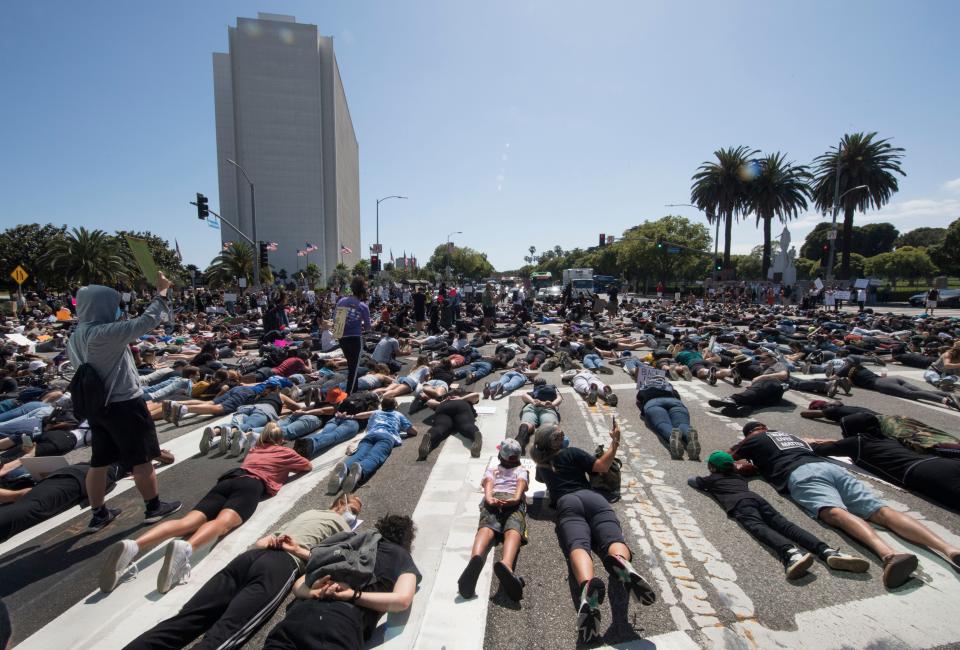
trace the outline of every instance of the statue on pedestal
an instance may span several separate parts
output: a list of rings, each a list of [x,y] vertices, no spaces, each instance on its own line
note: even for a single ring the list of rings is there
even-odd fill
[[[784,286],[793,286],[796,282],[796,268],[794,262],[796,254],[795,248],[790,248],[791,236],[788,229],[785,226],[779,238],[780,248],[773,260],[768,272],[768,279],[779,283]]]

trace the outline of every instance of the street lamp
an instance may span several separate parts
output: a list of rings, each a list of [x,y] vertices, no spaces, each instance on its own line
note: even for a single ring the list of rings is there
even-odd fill
[[[450,262],[451,258],[450,251],[450,240],[451,236],[458,234],[463,234],[462,231],[457,231],[448,233],[446,243],[447,264],[446,266],[448,279],[450,275]]]
[[[255,206],[255,191],[254,184],[242,166],[232,159],[226,159],[226,161],[236,167],[241,173],[250,186],[251,204],[251,230],[252,238],[254,242],[253,261],[254,286],[260,288],[259,246],[259,241],[257,237]]]
[[[835,257],[835,249],[837,230],[837,220],[840,204],[843,197],[852,192],[861,190],[868,189],[868,185],[861,185],[851,188],[839,195],[839,149],[838,152],[838,167],[836,172],[835,197],[833,210],[831,230],[829,235],[830,242],[827,273],[826,276],[828,281],[833,280],[833,269]]]
[[[687,203],[689,204],[665,204],[665,207],[693,207],[698,210],[703,211],[707,215],[708,219],[712,218],[716,221],[715,238],[714,263],[718,256],[719,232],[719,227],[720,221],[712,212],[703,210],[699,206]],[[712,276],[716,277],[716,272],[714,269]]]
[[[406,199],[409,197],[397,195],[392,195],[385,197],[376,200],[376,243],[378,247],[378,254],[379,252],[379,206],[381,202],[394,198],[399,199]]]

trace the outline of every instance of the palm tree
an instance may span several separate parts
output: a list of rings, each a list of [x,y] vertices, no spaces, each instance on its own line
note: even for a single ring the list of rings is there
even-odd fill
[[[851,192],[842,198],[841,205],[844,215],[841,270],[840,278],[847,279],[849,274],[854,215],[857,211],[865,212],[869,208],[879,209],[887,203],[898,189],[898,180],[894,174],[906,175],[900,167],[903,148],[893,147],[887,139],[876,139],[877,132],[864,133],[845,134],[837,149],[830,150],[813,160],[816,166],[812,194],[816,208],[826,215],[834,208],[835,198],[860,185],[866,185],[865,191]]]
[[[702,163],[692,178],[691,203],[706,213],[710,223],[717,219],[722,219],[725,225],[724,232],[725,238],[723,264],[725,268],[729,267],[733,220],[735,215],[744,213],[746,209],[750,172],[749,161],[760,152],[745,146],[722,148],[714,152],[717,162],[709,161]]]
[[[786,161],[784,154],[778,152],[764,156],[759,162],[759,172],[756,178],[750,181],[747,208],[756,213],[757,226],[763,220],[763,235],[762,278],[766,279],[771,260],[771,221],[776,216],[783,223],[798,216],[799,212],[807,208],[807,199],[811,193],[808,182],[812,177],[806,166]]]
[[[254,258],[253,248],[245,242],[234,242],[220,253],[212,262],[205,272],[205,279],[212,286],[217,287],[231,284],[239,278],[245,278],[248,283],[252,282]]]
[[[63,279],[68,283],[76,283],[81,285],[96,284],[113,284],[120,281],[129,280],[134,273],[132,266],[132,256],[128,250],[123,250],[114,237],[99,229],[89,231],[83,226],[65,233],[63,237],[53,240],[46,252],[40,258],[40,264],[48,268],[58,277]]]

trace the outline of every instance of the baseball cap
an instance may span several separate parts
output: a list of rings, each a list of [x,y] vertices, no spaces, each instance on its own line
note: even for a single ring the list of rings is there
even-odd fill
[[[30,371],[35,371],[46,367],[46,363],[40,360],[31,360],[28,367]]]
[[[712,466],[719,470],[725,471],[734,467],[734,459],[730,454],[724,451],[717,450],[711,453],[707,460],[708,465]]]
[[[753,429],[759,426],[765,426],[762,422],[756,421],[749,421],[745,423],[742,429],[742,432],[744,436],[748,435]]]
[[[518,460],[522,451],[520,444],[516,439],[510,438],[506,438],[499,446],[499,458],[502,460]]]
[[[188,365],[187,361],[181,359],[176,361],[171,365],[175,369],[183,367]]]
[[[337,405],[344,401],[348,397],[347,393],[338,387],[333,387],[326,392],[326,402]]]

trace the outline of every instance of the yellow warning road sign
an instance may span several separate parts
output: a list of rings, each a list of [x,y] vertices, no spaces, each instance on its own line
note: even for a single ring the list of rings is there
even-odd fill
[[[10,274],[13,279],[20,285],[24,283],[29,276],[29,275],[26,271],[22,266],[18,265]]]

